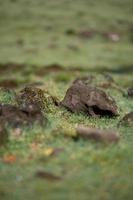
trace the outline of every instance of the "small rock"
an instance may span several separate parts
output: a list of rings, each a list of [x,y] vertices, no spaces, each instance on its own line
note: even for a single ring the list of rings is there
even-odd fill
[[[128,96],[133,97],[133,87],[129,87],[128,90]]]
[[[60,181],[61,179],[62,178],[51,173],[43,171],[37,171],[35,175],[36,175],[36,177],[43,179],[45,179],[52,182],[55,181]]]
[[[77,125],[76,131],[78,136],[86,139],[92,139],[94,140],[103,142],[108,143],[116,143],[118,142],[120,137],[119,136],[118,134],[113,131],[106,129],[103,130],[95,128],[91,128],[83,125],[79,125],[78,127]]]
[[[47,121],[47,120],[43,115],[40,109],[35,105],[29,104],[24,107],[19,107],[7,104],[3,105],[0,105],[0,121],[6,124],[6,123],[14,127],[14,128],[18,128],[19,126],[26,125],[31,125],[35,122],[39,122],[37,123],[44,125]]]
[[[133,111],[132,111],[128,113],[122,118],[122,120],[118,123],[120,124],[124,124],[129,126],[133,126]]]

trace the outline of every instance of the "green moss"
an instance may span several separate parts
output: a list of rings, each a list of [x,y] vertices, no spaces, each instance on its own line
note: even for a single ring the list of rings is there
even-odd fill
[[[39,88],[34,87],[30,86],[28,86],[26,87],[19,92],[16,99],[17,99],[19,105],[32,104],[34,104],[38,106],[45,111],[45,112],[50,110],[50,107],[53,103],[52,97],[47,93],[49,92],[44,91]]]
[[[0,103],[3,104],[16,104],[16,99],[15,101],[16,95],[15,91],[10,89],[4,88],[0,88]]]

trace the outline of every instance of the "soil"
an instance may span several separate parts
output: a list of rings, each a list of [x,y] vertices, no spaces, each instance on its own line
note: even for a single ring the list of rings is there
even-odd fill
[[[17,81],[8,79],[9,80],[6,80],[0,81],[0,87],[12,88],[16,88],[18,85]]]

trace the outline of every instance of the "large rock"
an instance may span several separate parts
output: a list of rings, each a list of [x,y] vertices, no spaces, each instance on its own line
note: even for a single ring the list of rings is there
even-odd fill
[[[100,116],[115,116],[118,114],[117,110],[117,106],[113,98],[109,95],[108,95],[103,91],[97,88],[93,87],[91,87],[86,84],[81,80],[82,81],[77,81],[73,83],[71,87],[67,90],[66,94],[62,102],[61,103],[62,105],[72,112],[78,112],[76,113],[82,112],[86,113],[91,116],[95,117]]]

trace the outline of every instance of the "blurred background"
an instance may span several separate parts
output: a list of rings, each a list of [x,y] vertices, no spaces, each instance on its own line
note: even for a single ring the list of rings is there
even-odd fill
[[[131,0],[78,0],[36,0],[38,1],[30,0],[0,0],[0,62],[3,63],[11,62],[33,64],[41,66],[42,65],[47,65],[53,63],[58,63],[67,66],[94,67],[100,66],[111,67],[115,67],[119,65],[132,65],[133,35],[133,18],[132,14],[133,8],[133,1]]]

